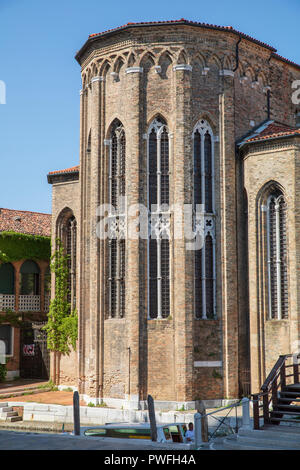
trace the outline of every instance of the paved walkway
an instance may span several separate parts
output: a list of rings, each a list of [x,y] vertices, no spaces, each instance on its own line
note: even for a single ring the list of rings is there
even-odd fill
[[[73,404],[73,393],[64,391],[51,391],[49,392],[44,392],[25,395],[20,396],[16,397],[4,398],[0,398],[0,402],[31,402],[45,404],[53,404],[69,406]],[[80,404],[82,406],[88,406],[85,402],[81,401]],[[30,393],[30,391],[26,392],[24,393]]]
[[[154,444],[150,441],[133,440],[125,439],[99,438],[86,438],[79,436],[44,434],[40,434],[6,431],[0,430],[0,450],[131,450],[135,451],[140,450],[146,450],[154,452],[158,450],[174,449],[179,450],[181,446],[169,444]]]
[[[48,384],[48,381],[36,379],[20,379],[16,380],[12,380],[3,382],[0,383],[0,394],[13,392],[17,392],[28,389],[35,388]]]

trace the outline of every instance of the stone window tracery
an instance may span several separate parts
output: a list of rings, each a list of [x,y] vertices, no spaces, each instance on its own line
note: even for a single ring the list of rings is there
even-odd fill
[[[166,318],[170,315],[170,257],[169,224],[170,217],[169,200],[169,132],[165,122],[162,118],[158,117],[150,125],[147,136],[148,152],[148,208],[150,225],[148,243],[148,317],[153,319],[155,318],[159,319]]]
[[[75,217],[71,209],[67,208],[60,213],[57,223],[57,235],[61,240],[65,250],[66,255],[68,255],[68,290],[68,294],[67,299],[70,304],[72,310],[76,309],[76,263],[77,255],[76,251],[77,243],[77,222]]]
[[[216,315],[216,276],[215,253],[215,222],[214,177],[214,136],[211,128],[207,121],[201,120],[196,125],[193,132],[193,217],[194,232],[196,231],[197,221],[196,210],[197,206],[202,205],[202,210],[204,219],[203,224],[203,241],[202,248],[194,251],[194,310],[196,319],[213,319]]]
[[[268,318],[278,320],[288,318],[288,290],[287,267],[287,241],[286,216],[287,206],[283,194],[278,189],[269,195],[267,202],[267,259],[268,281],[268,307],[269,309]]]
[[[112,126],[110,138],[109,171],[109,204],[111,207],[111,213],[109,214],[110,224],[112,231],[108,243],[108,254],[109,264],[108,268],[109,296],[109,304],[108,308],[109,314],[109,318],[123,318],[125,315],[125,257],[126,255],[124,226],[125,222],[125,185],[126,163],[126,139],[124,127],[120,121],[115,120]]]

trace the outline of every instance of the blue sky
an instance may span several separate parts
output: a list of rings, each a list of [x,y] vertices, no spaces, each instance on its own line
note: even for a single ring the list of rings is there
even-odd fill
[[[79,91],[81,87],[80,68],[74,57],[89,35],[122,25],[128,22],[166,20],[185,18],[189,20],[231,26],[277,48],[278,53],[300,64],[299,22],[300,16],[300,0],[255,0],[244,2],[237,0],[164,0],[152,0],[148,2],[132,0],[123,1],[91,0],[87,2],[80,0],[0,0],[0,80],[6,83],[6,105],[0,104],[0,156],[1,168],[0,207],[47,212],[51,212],[51,186],[47,184],[46,176],[49,171],[73,166],[79,162]]]

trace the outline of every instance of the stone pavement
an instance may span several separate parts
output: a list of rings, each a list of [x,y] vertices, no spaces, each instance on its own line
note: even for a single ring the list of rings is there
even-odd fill
[[[66,434],[62,435],[25,433],[21,432],[6,431],[0,430],[0,450],[137,450],[146,450],[150,451],[165,450],[179,450],[178,444],[159,444],[144,440],[113,439],[111,438],[86,438],[82,436],[71,436]]]

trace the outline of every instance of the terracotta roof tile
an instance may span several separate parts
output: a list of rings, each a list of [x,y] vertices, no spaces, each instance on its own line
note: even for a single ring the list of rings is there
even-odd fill
[[[40,213],[36,212],[15,210],[11,209],[0,208],[0,232],[5,231],[12,231],[26,234],[46,236],[50,236],[51,232],[51,214]]]
[[[182,24],[200,26],[207,28],[219,29],[225,31],[227,30],[233,32],[259,44],[272,50],[276,53],[276,49],[269,45],[250,36],[235,29],[231,26],[223,26],[211,24],[192,21],[183,18],[178,20],[157,21],[145,22],[130,22],[124,25],[98,33],[90,34],[89,37],[90,38],[103,35],[130,27],[156,25]]]
[[[255,134],[255,136],[251,136],[247,139],[244,140],[244,143],[259,141],[282,137],[296,135],[300,135],[300,130],[287,125],[275,122],[270,122],[266,127],[262,129],[262,131]]]
[[[52,171],[47,174],[51,175],[61,174],[68,173],[72,173],[79,172],[79,165],[65,169],[61,170]]]

